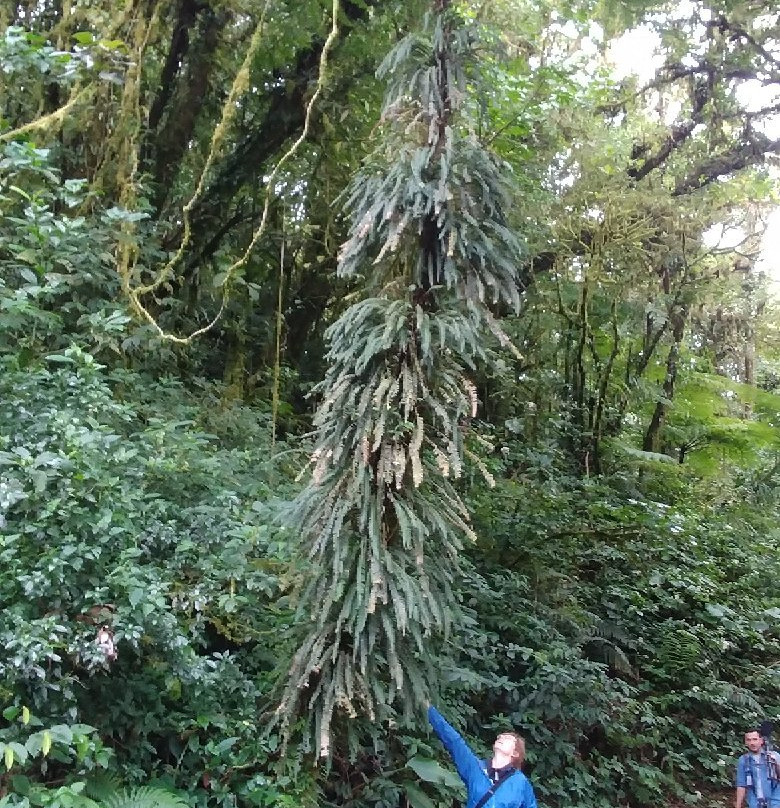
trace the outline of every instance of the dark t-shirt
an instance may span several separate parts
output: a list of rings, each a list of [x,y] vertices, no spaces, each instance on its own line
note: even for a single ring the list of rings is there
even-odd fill
[[[485,770],[491,782],[495,783],[507,776],[511,774],[516,770],[514,766],[510,764],[500,768],[494,769],[490,762],[486,760],[485,765]]]

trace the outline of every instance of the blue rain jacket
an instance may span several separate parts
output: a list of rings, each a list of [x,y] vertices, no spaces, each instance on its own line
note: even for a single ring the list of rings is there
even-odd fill
[[[479,759],[461,736],[443,717],[434,707],[430,706],[428,712],[428,719],[435,733],[442,742],[449,753],[457,770],[467,789],[467,800],[465,808],[473,808],[492,785],[491,781],[487,773],[488,761]],[[530,781],[518,770],[507,778],[499,787],[496,792],[485,804],[484,808],[538,808]]]
[[[757,808],[759,792],[763,794],[769,808],[780,808],[780,783],[769,779],[767,769],[766,755],[770,754],[779,759],[777,753],[773,751],[768,753],[762,751],[759,764],[755,761],[750,753],[742,754],[737,763],[736,786],[745,788],[748,808]]]

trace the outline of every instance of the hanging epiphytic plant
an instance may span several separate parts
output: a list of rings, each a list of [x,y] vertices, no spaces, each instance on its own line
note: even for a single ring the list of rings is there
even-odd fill
[[[278,715],[289,737],[293,719],[305,715],[310,739],[320,755],[329,755],[333,716],[363,714],[380,721],[397,715],[398,705],[407,715],[424,701],[431,681],[437,645],[460,615],[450,589],[463,539],[472,536],[467,509],[451,482],[462,473],[465,425],[477,412],[477,394],[468,374],[485,356],[488,331],[505,340],[488,307],[494,303],[520,305],[516,269],[523,248],[506,223],[508,169],[483,147],[469,123],[476,78],[474,55],[475,31],[462,20],[449,0],[437,0],[421,33],[408,36],[391,51],[379,71],[390,83],[382,113],[380,145],[347,191],[346,209],[352,220],[350,236],[341,249],[339,269],[343,276],[362,276],[371,296],[350,307],[330,329],[329,371],[317,390],[322,399],[315,421],[317,437],[311,481],[292,506],[292,519],[311,563],[300,592],[301,641],[283,684]]]

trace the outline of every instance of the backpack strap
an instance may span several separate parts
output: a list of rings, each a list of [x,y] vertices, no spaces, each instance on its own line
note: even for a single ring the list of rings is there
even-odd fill
[[[746,788],[755,790],[752,768],[753,763],[751,755],[749,753],[745,753],[739,758],[738,766],[742,768],[745,778]]]
[[[495,793],[499,789],[501,785],[508,781],[511,777],[517,773],[517,770],[514,770],[491,785],[487,791],[483,795],[474,807],[475,808],[482,808]]]

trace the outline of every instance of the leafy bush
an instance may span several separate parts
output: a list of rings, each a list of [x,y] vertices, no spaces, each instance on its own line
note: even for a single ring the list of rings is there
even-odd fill
[[[12,357],[4,360],[0,394],[8,405],[0,416],[0,519],[0,601],[10,605],[0,613],[0,641],[9,652],[0,659],[0,692],[5,703],[29,704],[35,713],[62,721],[89,721],[106,744],[125,750],[116,765],[131,781],[146,782],[153,771],[170,774],[176,782],[218,791],[235,766],[269,758],[273,742],[257,737],[256,723],[269,675],[285,645],[277,638],[286,617],[274,607],[285,566],[282,536],[269,524],[269,483],[256,473],[266,466],[265,447],[222,449],[217,438],[198,430],[193,404],[179,399],[179,421],[160,419],[150,401],[141,409],[119,400],[110,387],[105,369],[81,349],[71,348],[22,369]],[[96,640],[104,625],[117,652],[116,659]],[[120,375],[126,391],[133,379],[126,372]],[[170,390],[160,397],[171,406]]]

